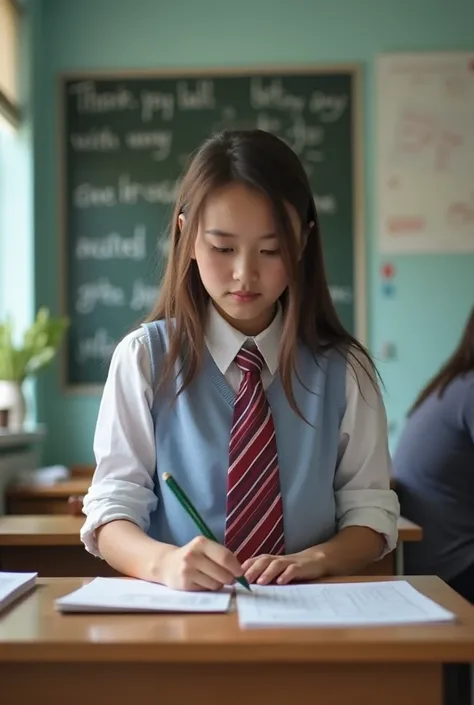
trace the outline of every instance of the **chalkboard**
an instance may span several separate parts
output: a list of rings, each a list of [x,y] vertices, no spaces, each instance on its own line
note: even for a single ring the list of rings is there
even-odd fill
[[[100,388],[105,381],[111,354],[118,340],[145,318],[155,301],[166,256],[168,226],[179,181],[190,153],[209,135],[218,129],[259,127],[283,138],[302,159],[312,185],[319,213],[331,292],[345,326],[363,340],[365,336],[364,248],[361,223],[360,118],[359,71],[356,66],[342,66],[209,72],[201,71],[131,74],[69,74],[60,76],[60,167],[59,171],[62,307],[71,322],[64,354],[63,383],[74,391],[90,391],[91,385]]]

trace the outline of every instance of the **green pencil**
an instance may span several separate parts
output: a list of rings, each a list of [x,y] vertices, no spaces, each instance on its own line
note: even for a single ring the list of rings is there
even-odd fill
[[[188,497],[170,473],[163,473],[162,478],[173,492],[180,503],[194,521],[198,528],[205,537],[218,543],[217,539],[197,511]],[[251,591],[250,585],[244,576],[242,576],[235,578],[242,586]]]

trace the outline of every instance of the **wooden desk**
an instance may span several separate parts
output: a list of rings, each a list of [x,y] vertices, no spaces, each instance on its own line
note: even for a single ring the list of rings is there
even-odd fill
[[[39,695],[50,705],[83,705],[89,698],[104,705],[127,705],[131,702],[154,702],[158,698],[160,705],[212,705],[216,704],[239,705],[267,702],[273,705],[306,705],[312,701],[329,705],[401,705],[442,705],[443,663],[474,660],[474,609],[436,577],[409,578],[414,587],[457,614],[459,621],[453,624],[395,628],[297,629],[239,630],[236,612],[223,615],[60,615],[53,607],[53,600],[79,587],[84,581],[80,579],[42,579],[35,590],[0,615],[0,680],[2,693],[10,705],[31,705]]]
[[[81,577],[114,576],[119,575],[106,562],[93,556],[86,551],[80,539],[80,530],[84,521],[84,516],[52,515],[26,516],[0,516],[0,569],[10,571],[36,571],[42,577]]]
[[[33,515],[46,514],[44,515],[59,514],[80,513],[82,509],[82,498],[87,492],[91,482],[89,477],[79,477],[47,485],[33,484],[23,485],[17,484],[9,486],[5,493],[6,510],[8,514]],[[75,505],[79,506],[77,510],[71,511],[71,507]]]
[[[404,575],[404,568],[403,547],[405,542],[418,542],[422,540],[423,536],[423,531],[422,527],[411,521],[401,516],[398,521],[398,526],[399,538],[396,550],[391,556],[394,561],[393,571],[392,574],[400,575]]]
[[[7,514],[72,514],[81,515],[83,497],[87,492],[92,480],[95,466],[87,465],[72,465],[69,469],[69,477],[65,480],[44,483],[41,479],[41,472],[32,474],[31,478],[27,481],[13,483],[8,486],[5,495]]]
[[[423,536],[423,531],[422,527],[404,517],[400,517],[398,521],[399,540],[401,543],[410,542],[417,542],[422,540]]]
[[[37,571],[41,577],[91,577],[101,575],[117,575],[104,561],[93,557],[84,548],[78,535],[84,520],[84,516],[62,516],[58,515],[44,516],[12,516],[0,517],[0,570]],[[422,533],[421,528],[402,517],[399,521],[399,546],[397,552],[402,550],[403,542],[421,540]],[[390,554],[363,571],[365,575],[395,575],[397,556]]]

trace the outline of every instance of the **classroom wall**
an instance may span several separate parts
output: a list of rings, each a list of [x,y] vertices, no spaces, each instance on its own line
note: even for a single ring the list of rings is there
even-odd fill
[[[33,0],[33,17],[38,60],[34,67],[35,165],[35,302],[58,310],[57,211],[57,128],[56,79],[59,72],[69,70],[243,65],[347,61],[361,62],[364,72],[364,133],[366,236],[367,247],[369,347],[380,360],[385,342],[394,344],[396,356],[394,360],[380,362],[393,446],[403,422],[404,412],[418,389],[435,370],[456,341],[474,295],[474,255],[392,257],[389,261],[396,266],[395,296],[384,298],[378,268],[387,261],[377,256],[374,227],[374,107],[373,80],[374,58],[379,52],[394,51],[473,49],[474,3],[468,0],[317,0],[172,0]],[[61,394],[57,364],[42,375],[37,384],[38,420],[45,422],[50,430],[43,461],[47,463],[92,462],[92,435],[100,397]]]

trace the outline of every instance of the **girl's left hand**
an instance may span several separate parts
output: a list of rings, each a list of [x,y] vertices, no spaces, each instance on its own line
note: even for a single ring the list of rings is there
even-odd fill
[[[320,578],[327,573],[326,563],[324,554],[316,549],[311,549],[303,552],[282,556],[275,556],[266,554],[249,559],[242,564],[245,576],[249,583],[257,583],[261,585],[267,585],[274,581],[280,585],[285,585],[294,580],[308,580]]]

